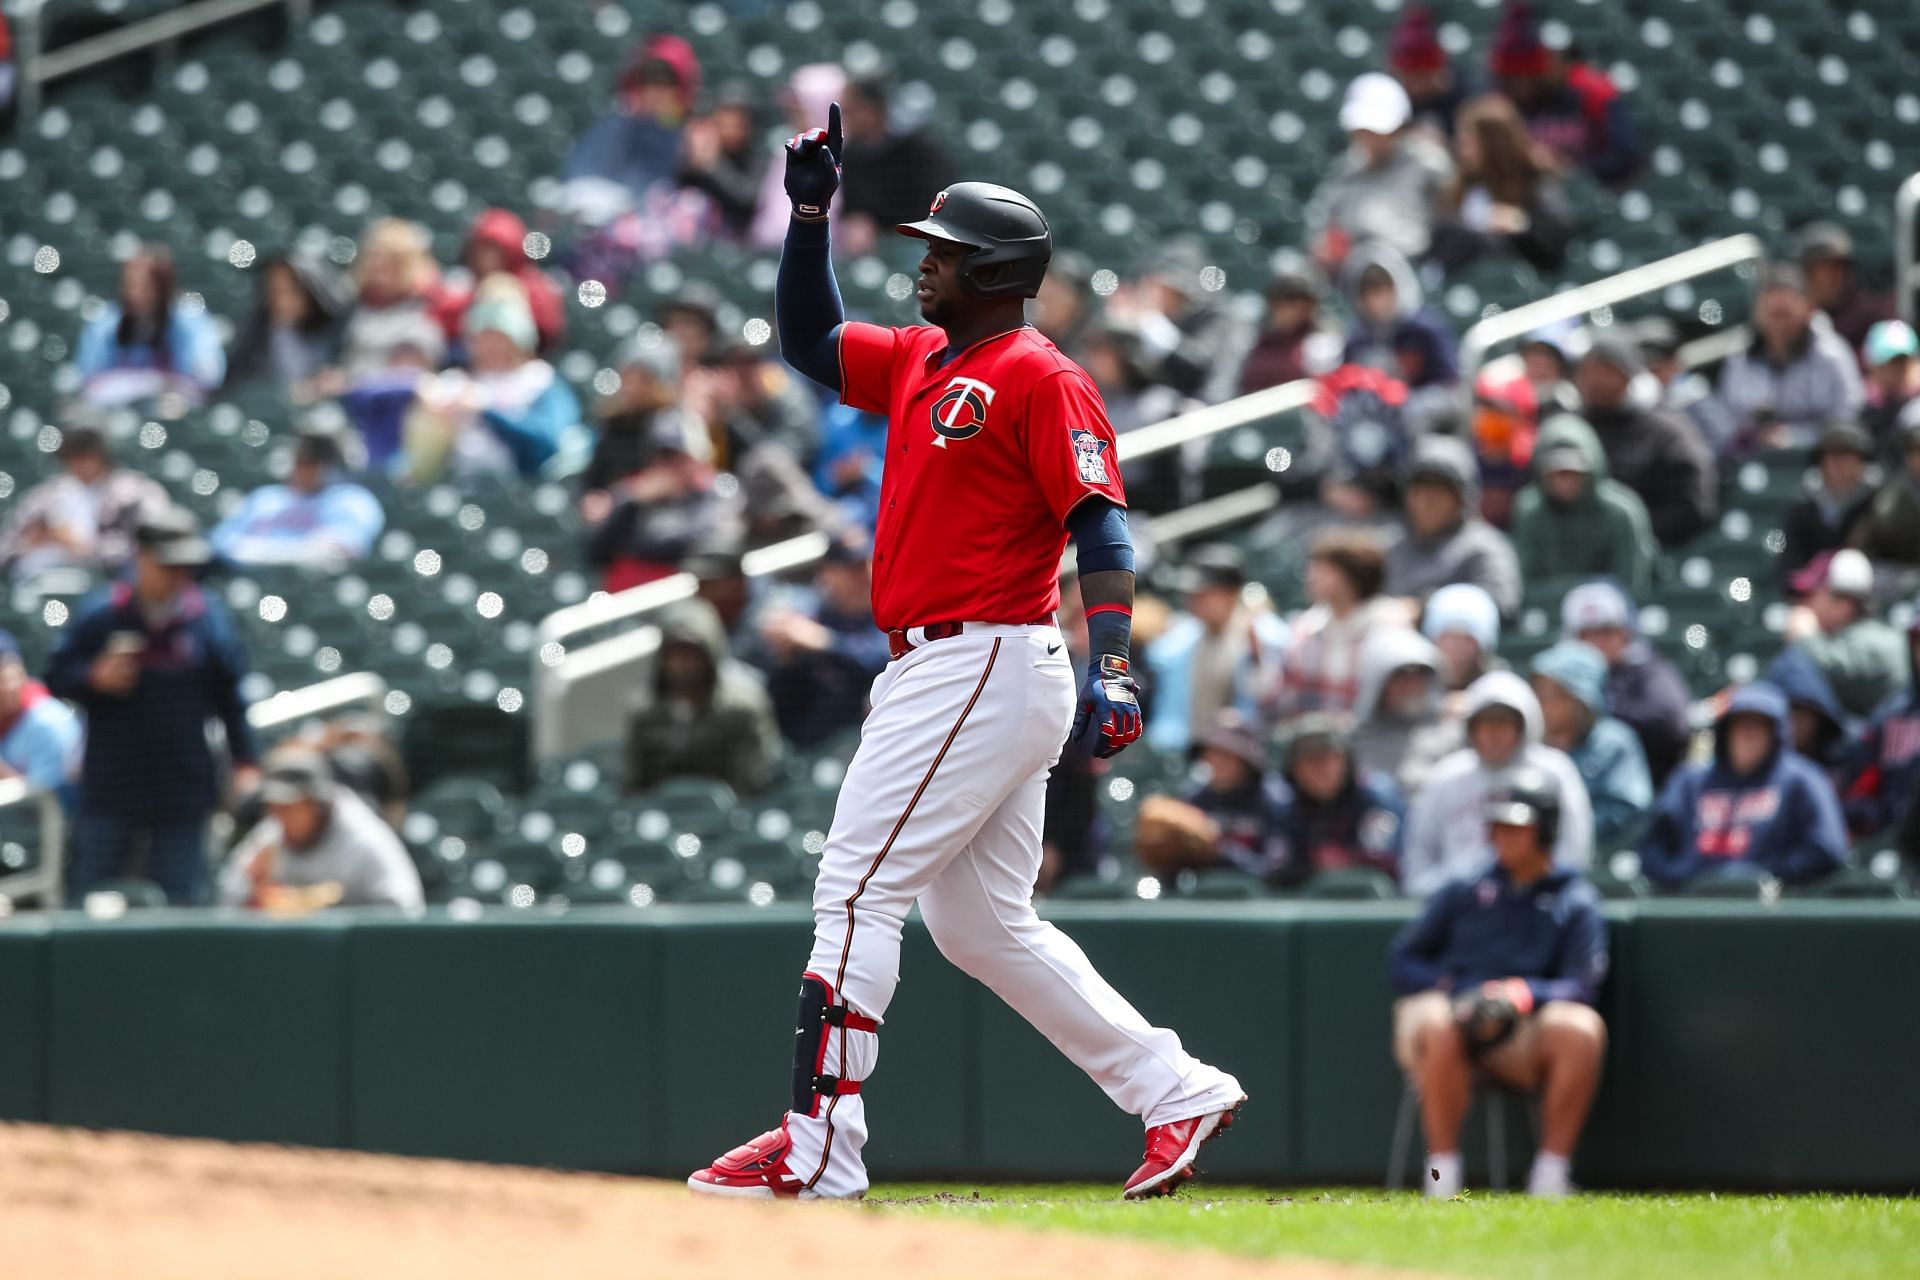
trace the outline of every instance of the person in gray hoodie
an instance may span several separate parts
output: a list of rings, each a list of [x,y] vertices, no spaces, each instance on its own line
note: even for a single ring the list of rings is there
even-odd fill
[[[1550,774],[1559,785],[1563,817],[1554,848],[1554,866],[1560,870],[1585,871],[1593,855],[1594,818],[1584,780],[1567,754],[1544,743],[1544,718],[1539,703],[1525,680],[1515,673],[1501,671],[1484,676],[1466,691],[1467,746],[1437,763],[1409,807],[1402,857],[1402,887],[1409,896],[1425,897],[1455,879],[1481,874],[1492,860],[1484,813],[1488,793],[1510,768],[1523,763]]]
[[[742,793],[758,790],[768,784],[782,748],[770,696],[752,670],[729,655],[726,632],[712,606],[701,600],[690,600],[677,607],[661,625],[661,639],[652,679],[644,685],[629,717],[627,790],[641,792],[667,778],[681,776],[718,778]]]
[[[1461,721],[1447,713],[1440,673],[1442,657],[1434,643],[1416,631],[1400,627],[1377,627],[1362,645],[1359,660],[1359,680],[1350,745],[1355,762],[1363,768],[1392,777],[1406,796],[1418,793],[1435,763],[1457,751],[1465,742]]]
[[[1479,487],[1477,465],[1469,445],[1449,436],[1427,436],[1416,442],[1408,472],[1404,505],[1404,533],[1388,553],[1386,591],[1391,595],[1424,600],[1440,587],[1461,582],[1477,584],[1489,593],[1506,617],[1518,610],[1522,583],[1516,555],[1506,537],[1478,516]]]

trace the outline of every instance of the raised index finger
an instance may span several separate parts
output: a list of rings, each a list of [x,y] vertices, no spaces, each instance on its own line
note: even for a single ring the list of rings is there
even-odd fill
[[[840,104],[836,101],[830,104],[826,137],[825,141],[835,160],[839,160],[843,137]]]

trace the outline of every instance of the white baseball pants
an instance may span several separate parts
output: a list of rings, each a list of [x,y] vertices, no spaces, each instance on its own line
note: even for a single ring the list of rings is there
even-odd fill
[[[882,1021],[897,985],[903,920],[916,900],[934,941],[948,959],[988,986],[1093,1078],[1117,1105],[1153,1126],[1232,1106],[1243,1093],[1233,1077],[1188,1055],[1174,1032],[1152,1026],[1096,972],[1079,947],[1033,911],[1032,893],[1039,870],[1046,779],[1063,748],[1077,698],[1076,678],[1057,627],[968,625],[963,635],[924,644],[889,665],[873,684],[871,710],[841,790],[815,888],[816,935],[808,969],[854,1012]],[[818,1098],[813,1114],[789,1113],[790,1167],[816,1196],[857,1197],[869,1185],[861,1154],[868,1134],[861,1095]],[[867,1079],[877,1059],[878,1033],[828,1029],[824,1073],[848,1080]]]

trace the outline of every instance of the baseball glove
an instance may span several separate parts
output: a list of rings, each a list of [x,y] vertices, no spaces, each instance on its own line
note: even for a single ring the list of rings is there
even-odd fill
[[[1479,988],[1456,997],[1452,1005],[1453,1016],[1471,1053],[1478,1057],[1493,1049],[1508,1039],[1532,1009],[1532,993],[1523,979],[1507,979],[1483,983]]]
[[[1135,830],[1136,855],[1144,868],[1157,874],[1171,873],[1187,867],[1207,865],[1215,861],[1219,833],[1217,824],[1198,808],[1167,796],[1153,795],[1142,800]]]

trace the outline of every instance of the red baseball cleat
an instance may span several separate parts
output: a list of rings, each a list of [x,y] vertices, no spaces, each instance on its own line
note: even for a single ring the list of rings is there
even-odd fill
[[[804,1180],[790,1170],[787,1161],[791,1143],[783,1121],[782,1125],[728,1152],[707,1168],[697,1171],[688,1178],[687,1184],[692,1191],[707,1195],[767,1199],[799,1197]]]
[[[1172,1194],[1195,1173],[1195,1162],[1201,1147],[1231,1126],[1245,1099],[1244,1095],[1232,1106],[1222,1110],[1150,1128],[1145,1134],[1145,1161],[1128,1180],[1123,1190],[1123,1199],[1135,1200]]]

